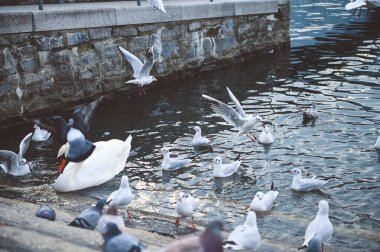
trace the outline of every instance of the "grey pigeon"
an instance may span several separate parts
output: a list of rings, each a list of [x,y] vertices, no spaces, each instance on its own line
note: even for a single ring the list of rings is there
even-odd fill
[[[56,219],[56,214],[54,210],[50,207],[46,205],[41,205],[39,209],[38,209],[36,213],[36,217],[43,218],[51,221],[55,221]]]
[[[223,228],[223,222],[216,220],[209,223],[209,224],[203,234],[199,237],[195,236],[191,236],[180,240],[177,240],[172,243],[166,248],[160,251],[165,252],[177,252],[181,251],[192,252],[200,252],[198,251],[207,252],[223,252],[223,248],[222,237],[221,232]]]
[[[109,222],[111,223],[107,223],[106,227],[106,231],[103,236],[105,241],[103,247],[103,251],[106,252],[139,252],[144,250],[144,245],[135,237],[126,233],[121,232],[115,223]]]
[[[309,241],[308,246],[305,251],[306,252],[320,252],[322,251],[322,247],[323,245],[320,237],[315,235],[315,236]]]
[[[74,219],[69,225],[72,226],[77,227],[94,230],[102,214],[102,212],[103,208],[106,203],[106,199],[101,199],[97,202],[96,206],[86,209],[79,214],[79,216]]]

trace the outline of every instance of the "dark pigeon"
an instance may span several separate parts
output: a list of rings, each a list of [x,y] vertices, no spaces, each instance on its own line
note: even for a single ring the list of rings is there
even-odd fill
[[[56,219],[56,214],[54,210],[50,207],[46,205],[41,205],[39,209],[38,209],[36,213],[36,217],[43,218],[51,221],[55,221]]]
[[[103,235],[105,242],[104,241],[103,251],[106,252],[139,252],[144,250],[144,245],[135,237],[126,233],[121,232],[115,223],[109,222],[106,226],[106,231],[104,235]]]
[[[97,202],[96,206],[88,208],[81,212],[78,217],[75,218],[69,225],[71,226],[94,230],[102,214],[102,211],[106,203],[106,199],[101,199]]]

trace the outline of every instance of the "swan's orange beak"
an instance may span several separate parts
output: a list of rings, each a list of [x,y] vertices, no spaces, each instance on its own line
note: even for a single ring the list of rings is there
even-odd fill
[[[61,158],[59,161],[58,170],[59,174],[61,174],[63,172],[66,161],[66,160],[65,158]]]

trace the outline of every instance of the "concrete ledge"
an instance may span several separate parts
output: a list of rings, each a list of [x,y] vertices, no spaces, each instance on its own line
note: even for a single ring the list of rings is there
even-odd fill
[[[186,20],[214,18],[246,15],[276,13],[278,9],[279,2],[287,2],[290,0],[234,0],[222,2],[212,2],[192,0],[193,1],[175,2],[167,1],[166,8],[169,16],[164,13],[153,8],[146,2],[142,2],[144,6],[135,6],[135,2],[92,3],[78,4],[62,4],[46,5],[45,10],[41,11],[36,10],[36,6],[7,6],[0,10],[0,34],[7,34],[25,32],[32,32],[89,28],[136,24],[144,24],[162,22],[169,22]]]

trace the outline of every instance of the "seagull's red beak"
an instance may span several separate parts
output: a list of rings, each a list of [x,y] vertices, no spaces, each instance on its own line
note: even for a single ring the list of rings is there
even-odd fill
[[[59,174],[61,174],[63,172],[66,161],[66,160],[65,158],[61,158],[59,161],[58,170]]]

